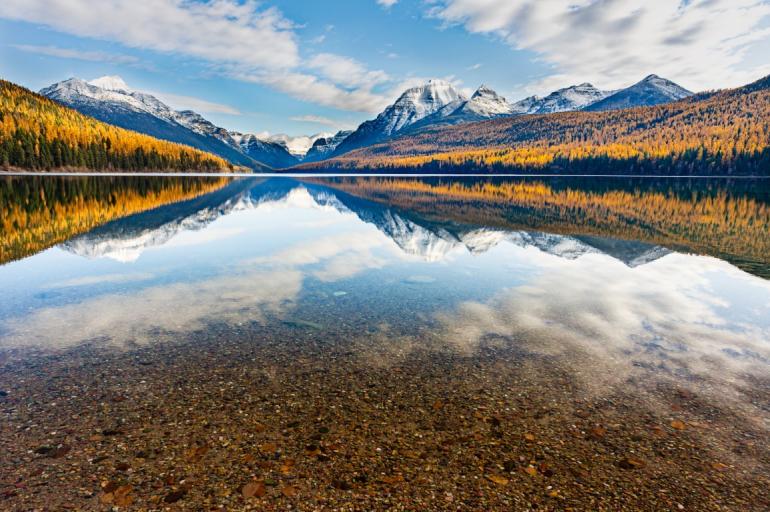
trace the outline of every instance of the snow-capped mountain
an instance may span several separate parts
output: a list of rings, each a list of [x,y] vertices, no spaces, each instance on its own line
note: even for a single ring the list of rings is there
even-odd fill
[[[103,77],[89,82],[76,78],[72,78],[54,84],[41,90],[39,93],[69,106],[88,106],[94,108],[114,109],[121,107],[138,112],[146,113],[168,122],[174,122],[174,111],[152,95],[130,90],[123,80],[118,77]],[[108,85],[108,87],[102,87],[98,84]]]
[[[481,85],[468,100],[452,102],[431,115],[426,117],[410,126],[409,130],[416,130],[427,126],[465,123],[485,120],[512,115],[516,113],[514,107],[503,97],[485,85]]]
[[[653,74],[648,76],[641,81],[627,88],[616,92],[600,101],[588,105],[584,110],[593,111],[603,111],[644,106],[651,106],[676,101],[691,96],[693,93],[670,81]]]
[[[485,85],[481,85],[474,93],[471,98],[453,113],[453,115],[465,115],[481,119],[490,118],[507,115],[511,115],[514,111],[510,103],[502,96],[498,94],[493,90]]]
[[[123,91],[130,92],[131,90],[125,82],[120,76],[114,75],[110,76],[104,76],[87,82],[91,85],[102,88],[102,89],[112,91]]]
[[[266,141],[253,134],[245,134],[238,132],[229,132],[228,135],[243,153],[268,165],[274,168],[285,168],[293,166],[299,162],[298,158],[291,154],[282,143]]]
[[[527,114],[545,114],[571,111],[625,108],[629,106],[650,105],[676,100],[691,94],[670,81],[652,75],[639,83],[619,91],[602,91],[588,82],[559,89],[544,97],[532,96],[512,104],[486,85],[480,86],[468,100],[448,82],[433,80],[422,86],[406,90],[394,104],[386,108],[376,119],[365,122],[331,151],[314,151],[305,161],[310,162],[340,155],[354,149],[374,144],[395,136],[429,127],[480,121],[502,117]]]
[[[282,144],[287,150],[292,155],[299,159],[303,159],[313,146],[317,140],[333,137],[334,133],[322,132],[311,135],[306,135],[292,136],[285,134],[256,134],[256,136],[262,140]]]
[[[218,127],[199,114],[190,110],[176,111],[152,95],[131,89],[119,76],[106,76],[87,82],[76,77],[52,85],[41,90],[41,94],[101,121],[162,139],[185,144],[220,156],[235,164],[262,170],[276,160],[274,154],[283,153],[292,158],[280,144],[270,143],[269,151],[264,155],[257,152],[245,153],[226,129]]]
[[[613,93],[606,91],[601,91],[589,83],[581,84],[563,88],[553,92],[544,98],[540,98],[536,96],[526,98],[518,102],[513,105],[513,110],[518,113],[525,114],[538,114],[562,112],[579,110],[605,98]]]
[[[451,84],[442,80],[430,80],[426,84],[408,89],[397,99],[395,103],[389,106],[373,120],[367,121],[362,124],[335,149],[334,154],[341,154],[354,149],[375,143],[388,137],[392,136],[405,128],[437,112],[448,105],[455,103],[459,106],[467,98]]]
[[[353,132],[349,129],[344,131],[340,131],[332,136],[317,139],[304,157],[303,162],[313,162],[322,160],[329,157],[341,142]]]

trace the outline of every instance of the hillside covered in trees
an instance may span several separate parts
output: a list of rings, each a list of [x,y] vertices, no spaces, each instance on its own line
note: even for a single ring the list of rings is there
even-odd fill
[[[447,127],[434,127],[342,155],[332,160],[303,166],[304,170],[335,170],[344,171],[371,170],[387,172],[516,172],[701,175],[770,175],[770,77],[741,88],[701,94],[670,104],[606,112],[570,112],[540,115],[525,115]]]
[[[171,172],[232,170],[232,165],[217,156],[183,145],[158,139],[103,123],[12,83],[0,79],[0,168],[12,168],[28,170],[45,170],[68,169],[100,171],[166,171]]]

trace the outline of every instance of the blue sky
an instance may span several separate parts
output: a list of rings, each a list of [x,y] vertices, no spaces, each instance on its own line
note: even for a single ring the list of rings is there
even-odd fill
[[[223,127],[249,132],[304,134],[354,127],[393,101],[403,89],[431,78],[445,78],[470,92],[484,82],[511,100],[586,81],[607,89],[624,87],[654,72],[693,90],[739,85],[770,73],[770,1],[764,0],[606,0],[356,0],[314,2],[294,0],[100,0],[3,0],[0,4],[0,76],[35,90],[72,76],[89,79],[104,75],[120,75],[132,88],[153,93],[177,108],[192,108]]]

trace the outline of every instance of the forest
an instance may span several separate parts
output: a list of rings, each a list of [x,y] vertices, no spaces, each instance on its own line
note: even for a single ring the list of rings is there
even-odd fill
[[[0,80],[0,168],[42,171],[68,169],[99,171],[158,171],[173,172],[196,171],[230,171],[234,167],[222,158],[184,145],[170,142],[100,122],[8,81]]]
[[[434,127],[342,155],[332,160],[304,166],[306,170],[337,170],[342,172],[369,169],[385,172],[424,172],[428,173],[469,172],[495,173],[522,172],[589,174],[742,175],[770,176],[770,77],[741,88],[704,93],[669,104],[605,112],[567,112],[554,114],[517,116],[447,127]]]

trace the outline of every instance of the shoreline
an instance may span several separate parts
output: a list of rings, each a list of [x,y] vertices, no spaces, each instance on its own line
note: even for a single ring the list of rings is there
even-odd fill
[[[770,180],[770,176],[754,175],[662,175],[628,174],[561,174],[483,173],[363,173],[335,173],[331,172],[305,173],[296,172],[242,173],[229,172],[225,173],[198,172],[186,173],[154,172],[99,172],[57,171],[48,172],[42,171],[7,171],[1,170],[0,176],[46,176],[59,177],[63,176],[114,177],[223,177],[249,178],[254,177],[284,177],[293,178],[316,177],[400,177],[404,178],[417,177],[488,178],[503,177],[526,178],[614,178],[689,179],[735,179],[758,180]]]

